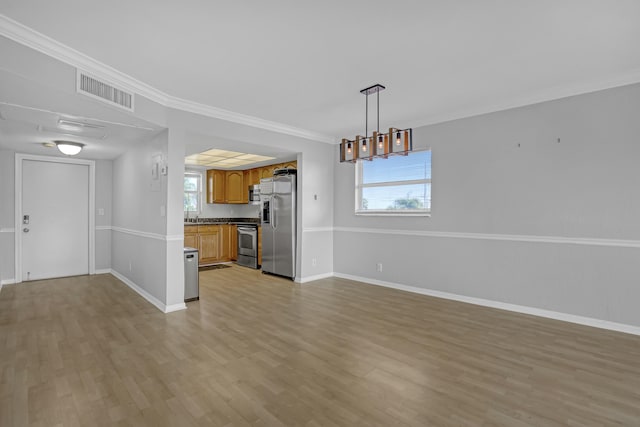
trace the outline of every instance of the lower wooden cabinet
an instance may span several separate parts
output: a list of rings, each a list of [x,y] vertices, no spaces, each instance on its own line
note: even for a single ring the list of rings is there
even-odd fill
[[[198,238],[199,260],[199,264],[208,264],[218,262],[220,261],[222,256],[220,226],[216,225],[198,225]]]
[[[231,225],[227,224],[219,226],[221,231],[220,238],[220,249],[221,247],[220,256],[220,261],[229,261],[231,258],[230,243],[230,237]]]
[[[199,266],[237,260],[237,226],[232,224],[207,224],[205,225],[186,225],[184,228],[184,246],[197,248],[199,252]]]
[[[237,261],[238,257],[238,241],[237,226],[235,225],[231,225],[230,236],[230,259],[233,261]]]
[[[184,226],[184,247],[198,248],[198,226],[196,225]]]

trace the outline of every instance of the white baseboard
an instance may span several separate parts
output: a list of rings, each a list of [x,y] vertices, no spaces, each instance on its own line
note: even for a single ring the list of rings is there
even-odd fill
[[[295,282],[303,284],[304,283],[306,283],[322,279],[329,278],[334,276],[334,272],[329,272],[331,273],[327,273],[311,276],[301,277],[303,278],[296,277]]]
[[[112,270],[109,268],[105,269],[96,269],[94,273],[95,274],[97,275],[102,274],[108,274],[112,273]]]
[[[14,284],[16,283],[15,278],[10,278],[12,279],[6,279],[0,280],[0,288],[5,285]]]
[[[186,305],[184,302],[167,306],[139,286],[123,275],[114,270],[110,270],[110,273],[128,286],[148,301],[159,309],[164,313],[167,313],[183,309],[186,309]]]
[[[499,309],[526,314],[594,327],[604,329],[636,335],[640,335],[640,327],[636,326],[587,317],[558,312],[532,307],[501,302],[466,296],[434,290],[415,287],[358,276],[339,273],[334,273],[335,277],[401,290],[435,297],[452,300]]]
[[[168,313],[176,311],[183,310],[187,308],[185,303],[183,301],[182,303],[174,304],[166,306],[165,307],[164,313]]]

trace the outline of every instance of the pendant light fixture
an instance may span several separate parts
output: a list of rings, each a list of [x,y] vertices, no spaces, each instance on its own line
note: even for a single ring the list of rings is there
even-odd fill
[[[391,155],[408,155],[412,150],[412,128],[405,129],[389,128],[388,133],[380,134],[379,121],[380,112],[379,101],[379,93],[386,87],[378,84],[366,88],[359,91],[366,96],[365,105],[365,131],[364,136],[357,135],[352,141],[343,137],[340,147],[340,162],[349,162],[354,163],[358,160],[371,160],[374,158],[386,158]],[[368,136],[368,95],[376,93],[377,101],[377,127],[372,136]]]
[[[81,151],[85,144],[69,141],[59,140],[54,142],[59,151],[64,154],[70,156],[77,155]]]

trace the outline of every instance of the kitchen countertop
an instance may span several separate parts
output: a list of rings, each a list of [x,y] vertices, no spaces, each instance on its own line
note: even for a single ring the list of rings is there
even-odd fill
[[[253,224],[260,225],[260,218],[197,218],[197,220],[194,218],[188,220],[185,220],[184,225],[187,226],[201,225],[222,224],[247,224],[251,223]]]

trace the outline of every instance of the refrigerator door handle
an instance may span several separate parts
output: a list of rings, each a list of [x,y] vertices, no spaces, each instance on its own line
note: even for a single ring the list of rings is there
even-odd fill
[[[276,209],[275,202],[276,204],[276,198],[275,193],[272,197],[270,205],[270,216],[271,228],[275,230],[277,226],[276,221],[276,216],[273,214]]]

